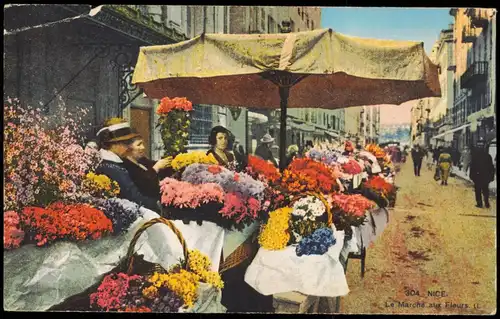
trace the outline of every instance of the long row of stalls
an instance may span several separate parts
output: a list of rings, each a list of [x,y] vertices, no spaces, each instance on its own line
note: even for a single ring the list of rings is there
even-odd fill
[[[119,197],[121,191],[115,181],[94,172],[98,159],[91,149],[82,149],[71,131],[75,123],[49,131],[35,123],[44,120],[33,110],[20,109],[17,100],[6,106],[6,178],[4,213],[4,290],[4,308],[8,310],[90,310],[94,311],[218,313],[227,311],[222,299],[234,282],[226,276],[232,269],[244,269],[244,282],[264,296],[274,296],[279,313],[280,294],[294,292],[310,296],[336,298],[349,292],[344,273],[349,255],[365,258],[366,246],[375,239],[389,219],[386,208],[395,202],[394,172],[384,151],[374,144],[356,152],[348,142],[344,146],[318,145],[303,158],[297,158],[286,167],[284,146],[280,150],[280,170],[256,157],[248,156],[245,165],[229,168],[220,166],[214,157],[203,152],[184,152],[191,102],[231,106],[246,106],[281,109],[280,140],[286,140],[287,107],[312,107],[335,108],[358,105],[394,103],[440,94],[436,68],[425,55],[422,43],[352,38],[327,30],[269,35],[204,35],[178,44],[142,48],[132,81],[143,88],[148,97],[163,99],[157,111],[161,116],[159,124],[168,154],[175,155],[171,165],[175,173],[161,181],[161,199],[157,213]],[[231,291],[238,298],[238,288]]]

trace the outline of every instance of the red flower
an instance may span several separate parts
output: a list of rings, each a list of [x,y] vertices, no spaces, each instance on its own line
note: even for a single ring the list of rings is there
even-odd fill
[[[193,111],[192,103],[185,98],[186,97],[180,98],[177,97],[172,99],[165,97],[163,99],[162,97],[160,104],[157,109],[157,114],[162,115],[164,115],[168,113],[173,110],[189,111]]]
[[[38,246],[41,246],[49,242],[59,239],[80,240],[91,239],[97,239],[108,233],[112,233],[112,222],[107,218],[103,212],[90,206],[84,204],[66,205],[62,203],[54,203],[46,208],[32,207],[25,207],[20,215],[21,222],[25,227],[27,231],[33,234]]]
[[[264,160],[259,157],[251,155],[248,155],[248,165],[246,169],[249,174],[256,179],[258,179],[274,184],[278,182],[281,176],[279,170],[273,165],[267,161]]]
[[[215,175],[215,174],[219,174],[222,170],[220,166],[218,165],[210,165],[207,170],[211,173]]]

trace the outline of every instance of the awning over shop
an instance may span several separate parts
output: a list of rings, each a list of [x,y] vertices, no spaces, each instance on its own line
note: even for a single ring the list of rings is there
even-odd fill
[[[254,112],[248,112],[248,118],[251,123],[260,124],[267,123],[268,121],[268,117],[262,114]]]
[[[287,125],[287,130],[299,130],[305,132],[311,133],[316,131],[315,127],[304,123],[305,124],[297,124],[293,122],[288,122]]]
[[[439,139],[455,132],[466,128],[467,127],[471,125],[471,123],[469,123],[464,125],[463,125],[459,127],[455,128],[443,133],[439,134],[435,136],[431,137],[431,139]]]
[[[325,131],[326,134],[331,137],[338,138],[339,136],[339,134],[335,132],[331,131]]]

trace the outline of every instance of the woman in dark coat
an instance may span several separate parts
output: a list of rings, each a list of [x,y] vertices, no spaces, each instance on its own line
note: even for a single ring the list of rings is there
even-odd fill
[[[96,174],[103,174],[107,176],[112,180],[117,182],[120,188],[120,192],[119,197],[129,200],[156,212],[159,212],[158,200],[160,196],[148,196],[143,193],[136,184],[129,173],[124,162],[130,151],[131,145],[140,135],[133,132],[128,123],[121,119],[114,118],[107,121],[104,126],[97,134],[101,148],[100,155],[102,160],[96,170]]]
[[[158,161],[154,161],[147,158],[144,153],[145,149],[143,140],[140,136],[135,138],[130,145],[126,156],[123,160],[125,167],[129,173],[129,175],[141,192],[143,194],[150,197],[154,197],[160,200],[160,190],[159,183],[163,178],[172,176],[173,172],[171,165],[172,158],[170,157],[165,158]]]

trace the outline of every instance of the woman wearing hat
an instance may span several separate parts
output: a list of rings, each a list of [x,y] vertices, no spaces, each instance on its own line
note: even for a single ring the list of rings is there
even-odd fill
[[[261,140],[260,139],[261,143],[255,151],[255,155],[258,156],[264,160],[269,161],[275,166],[278,167],[278,164],[275,159],[270,148],[271,144],[274,142],[274,138],[272,138],[270,134],[265,134]]]
[[[234,167],[235,163],[234,164],[235,159],[233,154],[229,150],[229,144],[231,135],[230,131],[222,126],[215,126],[211,131],[209,138],[209,144],[211,145],[211,149],[206,153],[207,155],[212,154],[221,166],[228,167]]]
[[[142,177],[145,181],[144,183],[138,182],[137,177],[134,181],[127,168],[132,167],[135,163],[141,148],[142,139],[139,134],[133,131],[125,120],[117,118],[113,118],[105,122],[104,126],[97,134],[101,148],[100,150],[101,162],[96,170],[96,174],[103,174],[107,176],[118,183],[120,187],[120,192],[119,197],[127,199],[147,208],[158,212],[159,188],[158,177],[153,177],[147,173],[147,167]],[[168,165],[168,160],[164,160],[156,163],[150,168],[157,172]]]

